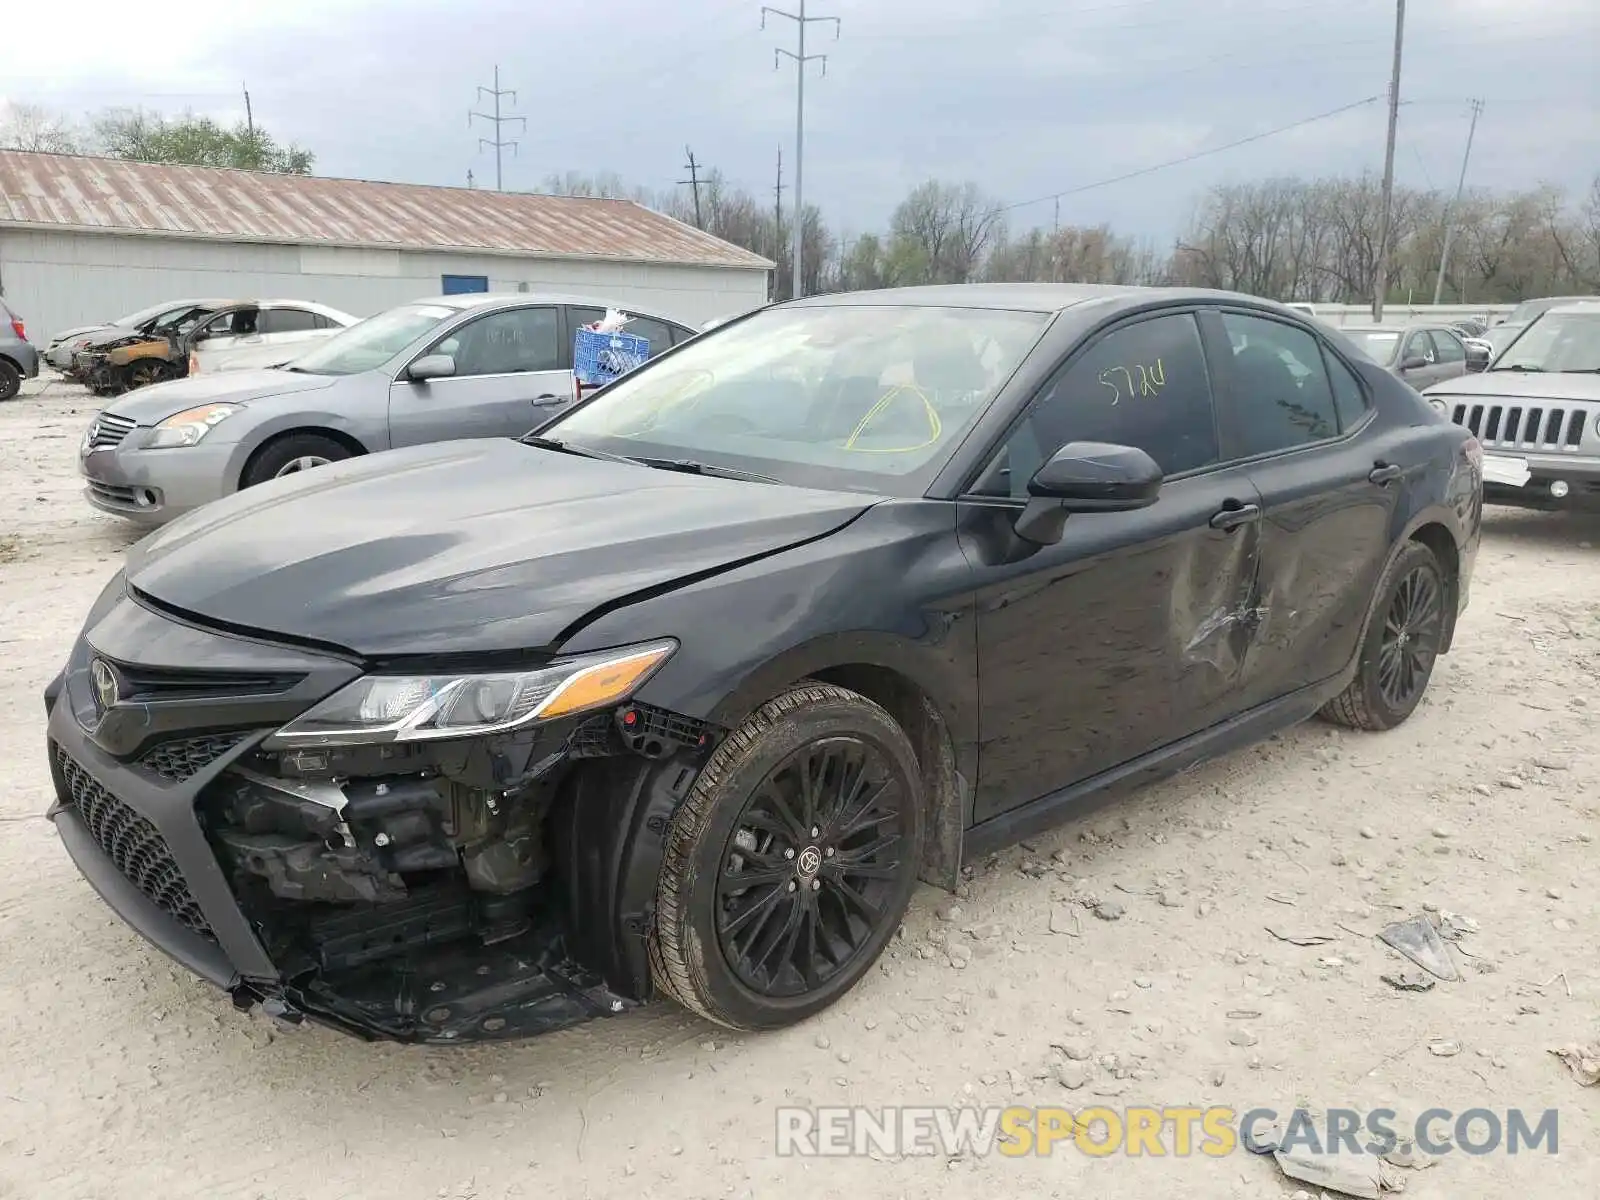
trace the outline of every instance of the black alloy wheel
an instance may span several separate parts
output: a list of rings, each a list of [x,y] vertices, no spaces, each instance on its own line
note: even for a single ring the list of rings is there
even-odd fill
[[[1429,564],[1418,564],[1400,580],[1385,618],[1378,663],[1378,685],[1383,698],[1392,710],[1413,708],[1427,683],[1442,642],[1443,624],[1442,586],[1437,571]]]
[[[1356,674],[1344,692],[1323,708],[1321,716],[1338,724],[1370,731],[1388,730],[1404,722],[1419,704],[1430,681],[1437,658],[1445,646],[1451,589],[1436,554],[1424,544],[1414,541],[1408,543],[1387,567],[1377,587],[1367,629],[1360,647]]]
[[[719,945],[736,978],[755,994],[792,998],[817,989],[851,961],[871,940],[892,901],[904,859],[910,855],[902,813],[907,797],[888,755],[868,741],[847,735],[819,739],[797,748],[760,783],[736,821],[717,880],[717,929]]]
[[[714,749],[673,818],[666,837],[649,948],[652,975],[659,990],[709,1020],[737,1029],[774,1029],[794,1024],[835,1003],[871,968],[899,926],[917,879],[924,817],[921,770],[910,740],[888,712],[861,694],[830,684],[804,680],[762,705]]]

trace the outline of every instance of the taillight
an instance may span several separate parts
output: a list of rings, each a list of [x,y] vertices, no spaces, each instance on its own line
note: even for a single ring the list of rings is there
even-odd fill
[[[26,340],[26,334],[23,319],[12,316],[11,325],[16,337],[20,340]]]

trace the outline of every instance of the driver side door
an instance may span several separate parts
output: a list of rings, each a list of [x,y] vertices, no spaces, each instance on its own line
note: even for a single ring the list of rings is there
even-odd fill
[[[975,576],[979,667],[980,761],[974,816],[978,822],[1098,775],[1227,718],[1250,639],[1260,537],[1260,497],[1243,470],[1221,462],[1211,385],[1196,315],[1169,310],[1114,326],[1068,357],[999,446],[991,462],[958,503],[958,531]],[[1154,506],[1127,513],[1082,513],[1068,517],[1060,541],[1019,556],[1007,541],[1026,497],[1028,480],[1063,443],[1093,440],[1137,447],[1152,455],[1167,476]]]
[[[420,382],[411,381],[403,368],[391,384],[389,412],[391,443],[394,447],[461,438],[522,436],[572,399],[573,379],[561,350],[561,318],[558,307],[545,305],[496,310],[475,317],[451,329],[413,358],[445,354],[455,361],[455,374]]]

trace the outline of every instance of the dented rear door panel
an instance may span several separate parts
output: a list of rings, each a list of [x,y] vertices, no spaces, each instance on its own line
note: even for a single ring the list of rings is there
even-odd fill
[[[1344,442],[1325,443],[1250,464],[1249,474],[1263,498],[1258,630],[1245,668],[1240,707],[1251,707],[1338,674],[1354,657],[1372,596],[1388,556],[1397,501],[1405,485],[1404,478],[1381,486],[1368,479],[1378,461],[1404,463],[1415,457],[1404,445],[1405,429],[1382,432],[1374,422]]]

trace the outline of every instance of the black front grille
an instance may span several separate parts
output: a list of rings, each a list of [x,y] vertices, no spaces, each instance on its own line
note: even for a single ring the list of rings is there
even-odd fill
[[[304,678],[300,674],[248,673],[150,667],[109,660],[115,664],[121,679],[120,699],[124,701],[157,701],[234,698],[280,694],[290,690]]]
[[[109,504],[122,507],[132,508],[137,507],[133,487],[107,484],[95,479],[86,479],[87,487],[97,499]]]
[[[198,736],[162,742],[146,752],[137,762],[140,767],[166,781],[180,782],[189,778],[238,745],[246,735],[242,734],[215,734]]]
[[[194,933],[214,940],[214,935],[161,834],[154,825],[102,787],[62,749],[56,748],[57,761],[73,804],[83,822],[112,863],[153,902]]]

